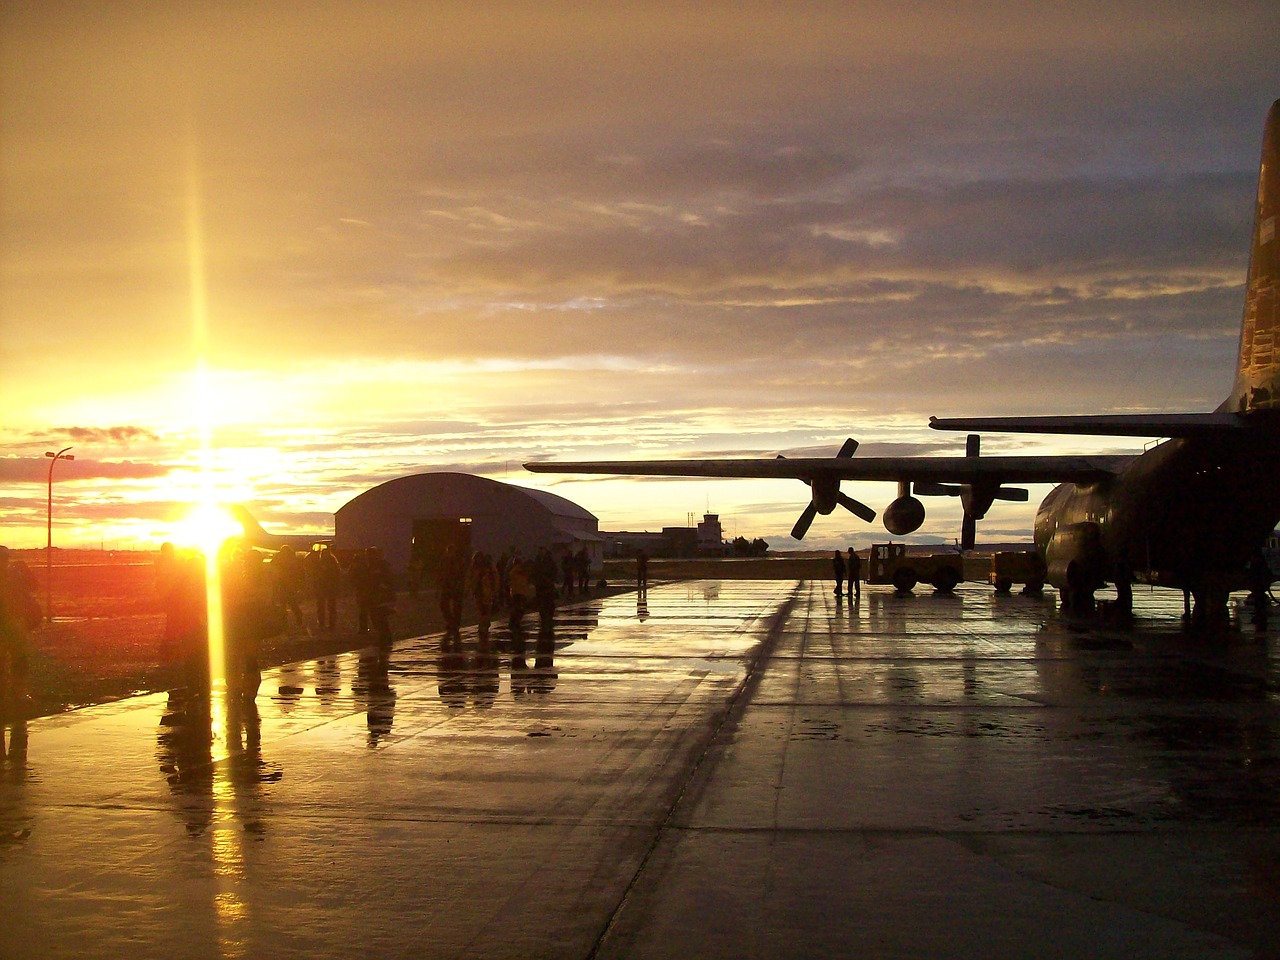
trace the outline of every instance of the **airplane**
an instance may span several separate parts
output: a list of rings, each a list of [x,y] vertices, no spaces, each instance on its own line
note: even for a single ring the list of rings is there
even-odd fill
[[[236,524],[240,525],[242,533],[240,535],[246,545],[273,550],[288,548],[303,552],[312,551],[319,543],[331,548],[334,536],[325,534],[300,534],[292,533],[280,534],[266,531],[246,507],[241,504],[226,504],[223,508]]]
[[[792,537],[802,538],[816,514],[829,514],[839,505],[870,522],[876,512],[839,491],[841,480],[897,480],[899,496],[883,511],[886,530],[899,537],[918,529],[926,515],[918,496],[960,496],[963,508],[962,549],[974,547],[975,525],[996,499],[1027,501],[1027,491],[1006,484],[1056,482],[1037,510],[1033,539],[1065,608],[1091,608],[1095,590],[1114,582],[1121,612],[1131,611],[1133,581],[1182,588],[1195,598],[1195,621],[1207,625],[1225,617],[1228,592],[1244,585],[1246,570],[1280,520],[1280,289],[1280,245],[1275,232],[1280,203],[1280,102],[1272,104],[1265,125],[1235,382],[1227,399],[1210,413],[929,419],[931,429],[971,432],[965,457],[855,458],[856,442],[850,439],[834,458],[533,462],[524,464],[532,472],[700,477],[797,478],[811,486],[811,500],[793,528]],[[1158,445],[1136,455],[981,457],[978,434],[982,431],[1164,438]]]

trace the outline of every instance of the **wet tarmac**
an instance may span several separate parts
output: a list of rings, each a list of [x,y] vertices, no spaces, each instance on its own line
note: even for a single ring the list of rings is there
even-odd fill
[[[266,674],[255,708],[235,710],[216,697],[208,717],[176,697],[146,696],[7,729],[0,778],[0,956],[7,957],[1223,957],[1273,956],[1280,938],[1280,677],[1276,639],[1244,628],[1213,645],[1182,634],[1180,595],[1139,593],[1134,630],[1064,623],[1050,598],[1000,597],[975,584],[949,598],[867,589],[859,606],[837,604],[828,584],[768,581],[655,585],[641,604],[633,593],[560,609],[554,649],[530,647],[525,661],[441,652],[436,637],[398,643],[386,658],[367,651],[284,667]]]

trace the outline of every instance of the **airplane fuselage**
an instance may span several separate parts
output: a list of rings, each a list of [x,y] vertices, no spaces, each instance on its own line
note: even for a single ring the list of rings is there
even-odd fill
[[[1035,542],[1048,567],[1050,582],[1061,588],[1090,589],[1125,575],[1141,582],[1219,592],[1244,585],[1245,569],[1280,519],[1280,425],[1268,416],[1265,423],[1233,435],[1169,440],[1137,457],[1114,478],[1087,485],[1068,483],[1056,486],[1039,506],[1035,524]]]

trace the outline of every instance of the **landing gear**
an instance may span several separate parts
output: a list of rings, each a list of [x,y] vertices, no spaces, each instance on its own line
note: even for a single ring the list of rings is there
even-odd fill
[[[1114,609],[1115,616],[1118,621],[1126,623],[1132,620],[1133,610],[1133,594],[1132,590],[1133,576],[1132,571],[1129,567],[1121,565],[1117,567],[1114,576],[1114,581],[1117,593]]]
[[[1228,585],[1215,579],[1192,588],[1193,605],[1191,619],[1192,628],[1199,632],[1210,634],[1225,633],[1230,623],[1228,604],[1230,590]]]
[[[1094,593],[1095,585],[1081,564],[1073,561],[1067,565],[1065,587],[1061,590],[1062,608],[1067,612],[1088,614],[1093,612],[1095,608]]]

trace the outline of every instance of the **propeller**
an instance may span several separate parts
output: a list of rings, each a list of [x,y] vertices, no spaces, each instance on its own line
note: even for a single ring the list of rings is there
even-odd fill
[[[839,479],[820,478],[815,480],[803,480],[813,492],[809,503],[800,514],[791,531],[792,538],[799,540],[803,539],[813,521],[819,513],[830,514],[837,504],[867,522],[873,521],[876,516],[876,511],[863,503],[839,492]],[[837,453],[836,458],[849,458],[853,456],[859,445],[855,439],[848,438]],[[784,459],[780,454],[779,459]]]
[[[957,496],[961,498],[963,513],[961,536],[961,549],[972,550],[976,542],[976,521],[984,517],[995,499],[1016,502],[1026,502],[1029,498],[1028,490],[1020,488],[1003,487],[997,482],[988,482],[968,484],[949,484],[916,482],[915,489],[916,494],[930,496]],[[966,457],[978,457],[980,453],[980,435],[970,433],[966,439]]]

